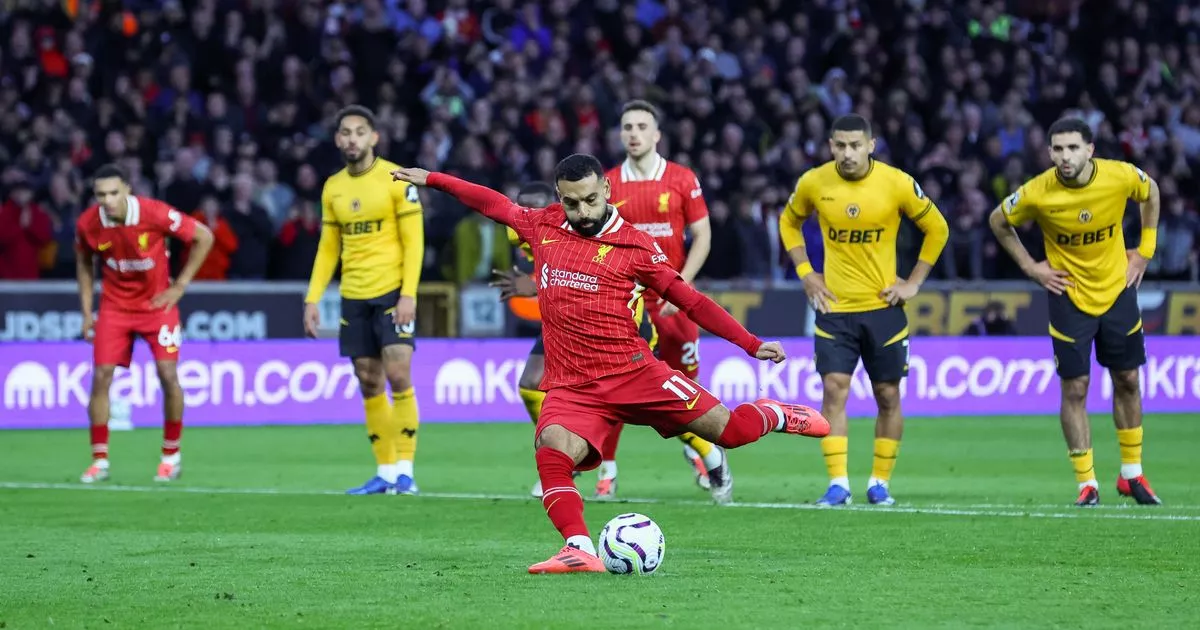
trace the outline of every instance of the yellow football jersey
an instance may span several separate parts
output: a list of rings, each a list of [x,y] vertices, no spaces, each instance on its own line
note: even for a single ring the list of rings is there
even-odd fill
[[[406,296],[416,297],[424,252],[423,213],[417,186],[393,181],[390,172],[400,166],[378,157],[372,166],[362,173],[353,176],[344,168],[327,179],[322,192],[322,229],[321,240],[310,284],[307,302],[318,301],[328,285],[340,254],[342,272],[340,290],[342,297],[352,299],[372,299],[398,289]]]
[[[1015,227],[1035,220],[1043,232],[1048,262],[1052,267],[1067,271],[1074,286],[1067,288],[1067,295],[1082,312],[1097,316],[1106,312],[1126,286],[1127,259],[1122,224],[1128,199],[1143,203],[1150,197],[1150,178],[1140,169],[1126,162],[1096,158],[1092,160],[1093,169],[1090,179],[1083,185],[1068,184],[1060,179],[1054,167],[1029,180],[1001,204],[1007,221]]]
[[[821,227],[825,249],[824,277],[826,285],[837,299],[830,306],[832,312],[860,312],[879,309],[889,305],[879,294],[897,281],[896,244],[902,213],[912,219],[925,235],[919,258],[931,265],[935,263],[948,239],[948,227],[944,217],[911,176],[887,164],[872,160],[866,175],[856,181],[843,178],[833,161],[812,169],[800,177],[780,219],[780,231],[785,247],[790,250],[804,245],[801,226],[808,217],[815,213]]]

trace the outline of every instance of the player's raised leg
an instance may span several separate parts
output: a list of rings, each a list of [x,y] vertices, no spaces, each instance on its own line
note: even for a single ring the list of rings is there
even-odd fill
[[[89,426],[92,460],[80,479],[83,484],[109,480],[109,429],[108,425],[110,409],[109,393],[116,365],[110,364],[98,364],[93,366],[93,375],[88,407]]]
[[[181,474],[181,459],[180,448],[183,424],[184,404],[184,396],[177,376],[177,360],[156,360],[156,368],[163,395],[163,440],[161,450],[161,460],[156,472],[155,481],[164,482],[175,481]]]
[[[411,364],[414,346],[396,343],[384,347],[382,353],[382,366],[392,393],[391,422],[389,426],[394,435],[396,472],[395,489],[398,494],[418,494],[418,488],[415,482],[414,464],[419,426],[419,411],[411,376]],[[412,342],[410,333],[408,340]]]

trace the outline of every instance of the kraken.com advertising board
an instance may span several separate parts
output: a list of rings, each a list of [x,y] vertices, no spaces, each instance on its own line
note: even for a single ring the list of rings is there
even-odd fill
[[[336,341],[184,342],[177,367],[187,406],[185,421],[192,426],[362,422],[361,400],[350,362],[337,356]],[[1048,338],[988,338],[914,338],[910,351],[910,374],[902,386],[906,414],[930,416],[1057,414],[1060,393]],[[531,342],[525,339],[451,340],[422,339],[414,358],[413,375],[423,422],[527,421],[517,386]],[[86,426],[91,373],[91,345],[76,343],[0,343],[0,381],[3,385],[0,428],[58,428]],[[701,344],[701,383],[726,402],[734,404],[766,397],[817,405],[821,398],[820,377],[814,371],[811,339],[784,339],[790,359],[779,365],[755,361],[721,340],[706,337]],[[1200,337],[1148,337],[1148,364],[1141,369],[1145,412],[1200,412]],[[134,426],[159,426],[162,397],[151,356],[140,342],[130,369],[119,369],[110,394],[131,407]],[[860,366],[853,380],[848,404],[850,415],[874,415],[870,384]],[[1088,409],[1098,413],[1111,410],[1112,384],[1106,373],[1094,364]]]

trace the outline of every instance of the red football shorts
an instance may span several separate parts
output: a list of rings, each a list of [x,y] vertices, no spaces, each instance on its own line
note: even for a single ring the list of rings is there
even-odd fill
[[[671,367],[682,372],[692,378],[697,378],[699,374],[699,326],[688,318],[682,311],[668,317],[658,315],[663,304],[646,305],[651,312],[651,319],[658,332],[657,356]]]
[[[538,422],[535,438],[548,426],[559,425],[584,439],[590,446],[590,452],[577,468],[587,471],[599,465],[601,446],[616,421],[652,427],[663,437],[672,437],[688,431],[687,426],[721,403],[716,397],[681,372],[673,369],[664,362],[655,360],[636,370],[574,386],[552,389],[547,393]]]
[[[154,311],[142,313],[122,312],[101,312],[95,323],[93,344],[95,365],[117,365],[128,368],[131,360],[135,337],[141,337],[149,344],[155,361],[177,361],[181,337],[180,316],[177,307],[167,311]]]

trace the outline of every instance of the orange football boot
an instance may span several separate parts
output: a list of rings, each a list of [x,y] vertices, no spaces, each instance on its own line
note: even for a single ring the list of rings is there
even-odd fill
[[[585,573],[604,573],[606,569],[602,561],[596,556],[571,546],[567,545],[549,559],[530,566],[528,570],[529,574],[542,574]]]
[[[755,405],[776,405],[784,412],[785,424],[783,432],[790,434],[819,438],[826,437],[830,432],[830,425],[827,419],[817,410],[807,406],[796,404],[789,404],[769,399],[758,399]]]

